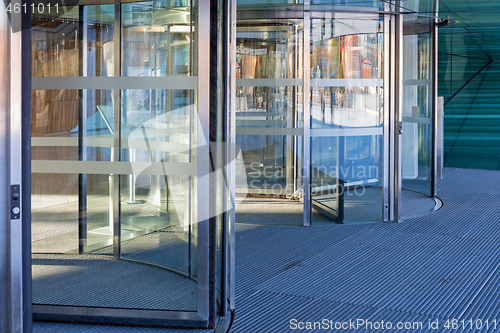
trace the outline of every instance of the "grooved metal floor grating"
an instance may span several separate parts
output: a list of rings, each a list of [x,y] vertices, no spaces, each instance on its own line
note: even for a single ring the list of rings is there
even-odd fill
[[[34,254],[32,259],[33,281],[33,300],[34,304],[100,307],[167,310],[175,309],[191,311],[196,309],[197,303],[197,287],[196,282],[164,269],[148,265],[122,260],[118,261],[97,256],[56,254]],[[166,283],[158,283],[162,281]]]
[[[369,322],[396,322],[423,323],[422,327],[399,331],[436,333],[447,332],[500,332],[500,326],[477,329],[445,329],[442,324],[448,319],[467,320],[500,320],[500,205],[500,171],[445,169],[444,179],[439,182],[438,193],[445,203],[441,209],[424,216],[409,219],[401,223],[382,223],[301,227],[274,225],[237,224],[236,289],[236,312],[232,333],[327,332],[319,328],[308,330],[290,329],[290,320],[315,322],[325,319],[341,322],[351,319],[363,319]],[[153,333],[157,332],[199,333],[208,330],[179,330],[36,323],[34,333],[47,332],[109,333],[122,332]],[[381,332],[365,328],[342,330],[342,332]],[[441,323],[440,329],[429,329],[428,324],[437,321]]]
[[[444,203],[442,208],[427,215],[408,219],[401,223],[381,223],[354,225],[313,226],[308,228],[269,226],[241,225],[237,226],[237,259],[236,264],[237,310],[232,333],[301,332],[325,332],[319,328],[308,330],[292,329],[290,320],[307,321],[363,319],[374,322],[421,322],[423,326],[403,331],[420,332],[500,332],[500,199],[500,171],[445,169],[444,179],[439,181],[438,194]],[[478,329],[453,330],[442,327],[447,319],[468,320],[497,320],[498,326]],[[363,328],[340,330],[344,332],[378,332],[382,330]],[[441,323],[439,329],[430,329],[428,324],[437,320]]]

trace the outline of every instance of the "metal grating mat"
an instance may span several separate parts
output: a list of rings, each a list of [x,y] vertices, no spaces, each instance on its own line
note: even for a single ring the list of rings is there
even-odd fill
[[[304,227],[237,225],[236,256],[237,299],[235,320],[231,333],[271,333],[294,332],[288,328],[292,317],[304,321],[316,321],[324,318],[340,321],[358,318],[374,321],[409,322],[416,321],[425,323],[438,319],[442,322],[448,318],[465,319],[500,319],[500,199],[500,172],[476,170],[445,169],[444,179],[439,182],[438,193],[445,203],[441,209],[426,216],[409,219],[402,223],[379,223],[359,225],[337,225]],[[160,329],[126,328],[115,328],[81,325],[70,325],[35,323],[35,332],[116,332],[154,333]],[[438,330],[422,329],[417,332],[499,332],[493,328],[477,330],[449,330],[442,327]],[[205,330],[161,330],[162,332],[197,333]],[[376,332],[367,330],[343,330],[343,332]],[[322,332],[325,330],[310,330],[307,332]]]
[[[197,286],[195,282],[175,273],[159,268],[134,262],[120,261],[94,256],[51,254],[34,254],[33,259],[33,300],[35,304],[41,304],[108,307],[141,309],[176,310],[191,310],[196,309],[197,295]]]
[[[176,329],[154,328],[135,327],[117,326],[95,325],[66,324],[60,323],[35,322],[33,325],[33,333],[206,333],[213,332],[213,330],[193,329]]]
[[[425,323],[439,319],[442,323],[449,319],[487,319],[500,321],[500,206],[500,171],[445,169],[444,178],[438,182],[438,193],[445,203],[442,208],[426,216],[409,219],[402,223],[378,223],[367,225],[346,225],[301,227],[259,227],[237,226],[237,310],[233,332],[292,332],[287,325],[291,316],[302,316],[302,320],[312,321],[324,318],[356,318],[360,316],[376,321],[420,321]],[[417,332],[460,332],[442,327],[437,331],[425,328]],[[500,324],[496,331],[491,327],[476,332],[500,332]]]

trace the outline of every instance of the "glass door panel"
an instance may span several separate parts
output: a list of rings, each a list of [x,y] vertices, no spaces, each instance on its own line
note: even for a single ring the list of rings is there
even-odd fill
[[[431,190],[432,119],[432,95],[431,66],[431,33],[426,32],[415,34],[404,34],[403,39],[403,116],[402,153],[402,188],[418,192],[431,196]],[[405,17],[405,31],[411,31],[411,27],[417,25],[417,21],[413,22],[414,18],[410,16],[409,18]],[[428,21],[429,28],[432,25]]]
[[[311,163],[310,167],[311,189],[312,223],[329,222],[353,222],[376,221],[382,219],[383,197],[383,79],[383,16],[378,14],[312,13],[310,22],[311,34],[311,98],[310,102],[311,124]]]
[[[237,193],[248,194],[245,200],[238,207],[238,222],[265,223],[272,221],[286,224],[303,225],[303,206],[300,200],[303,195],[301,168],[296,166],[302,161],[303,95],[303,19],[260,19],[238,20],[237,33],[237,48],[236,143],[241,149],[245,166],[247,183],[237,186]],[[267,205],[263,206],[262,201],[266,201]],[[285,206],[280,203],[287,203],[291,204]]]
[[[196,255],[197,243],[197,174],[196,170],[198,139],[197,126],[198,122],[196,102],[196,80],[192,81],[192,89],[130,89],[121,91],[121,138],[122,146],[121,159],[132,163],[132,174],[122,176],[120,221],[121,235],[121,258],[151,265],[161,270],[168,270],[173,289],[182,288],[185,292],[175,294],[172,290],[164,290],[164,309],[197,311]],[[195,27],[188,2],[147,1],[122,4],[122,77],[164,77],[170,81],[177,77],[194,77],[196,67],[193,62],[197,41],[193,39]]]

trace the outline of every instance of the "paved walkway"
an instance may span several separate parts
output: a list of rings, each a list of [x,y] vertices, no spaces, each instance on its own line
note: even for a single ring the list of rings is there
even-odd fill
[[[500,171],[446,169],[444,179],[439,182],[438,193],[445,203],[441,209],[426,216],[410,219],[402,223],[379,223],[304,227],[237,225],[237,308],[235,322],[231,333],[326,332],[320,329],[308,330],[291,329],[302,323],[328,320],[328,326],[359,319],[371,322],[374,329],[364,326],[355,329],[335,330],[341,332],[500,332]],[[125,332],[151,333],[162,332],[201,332],[138,328],[118,328],[83,325],[66,325],[36,322],[34,332]],[[456,319],[470,325],[469,320],[483,320],[482,329],[448,329],[443,326],[448,319]],[[387,330],[375,329],[383,321],[386,328],[389,321],[395,328],[398,323],[422,324],[422,330],[417,326],[408,330]],[[439,329],[428,328],[438,320]],[[491,322],[497,319],[497,328]],[[488,319],[490,327],[485,327]]]

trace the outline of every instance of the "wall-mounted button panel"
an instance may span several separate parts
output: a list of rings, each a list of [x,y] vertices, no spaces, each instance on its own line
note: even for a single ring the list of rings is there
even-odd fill
[[[11,185],[11,219],[20,219],[21,208],[20,191],[20,185]]]

